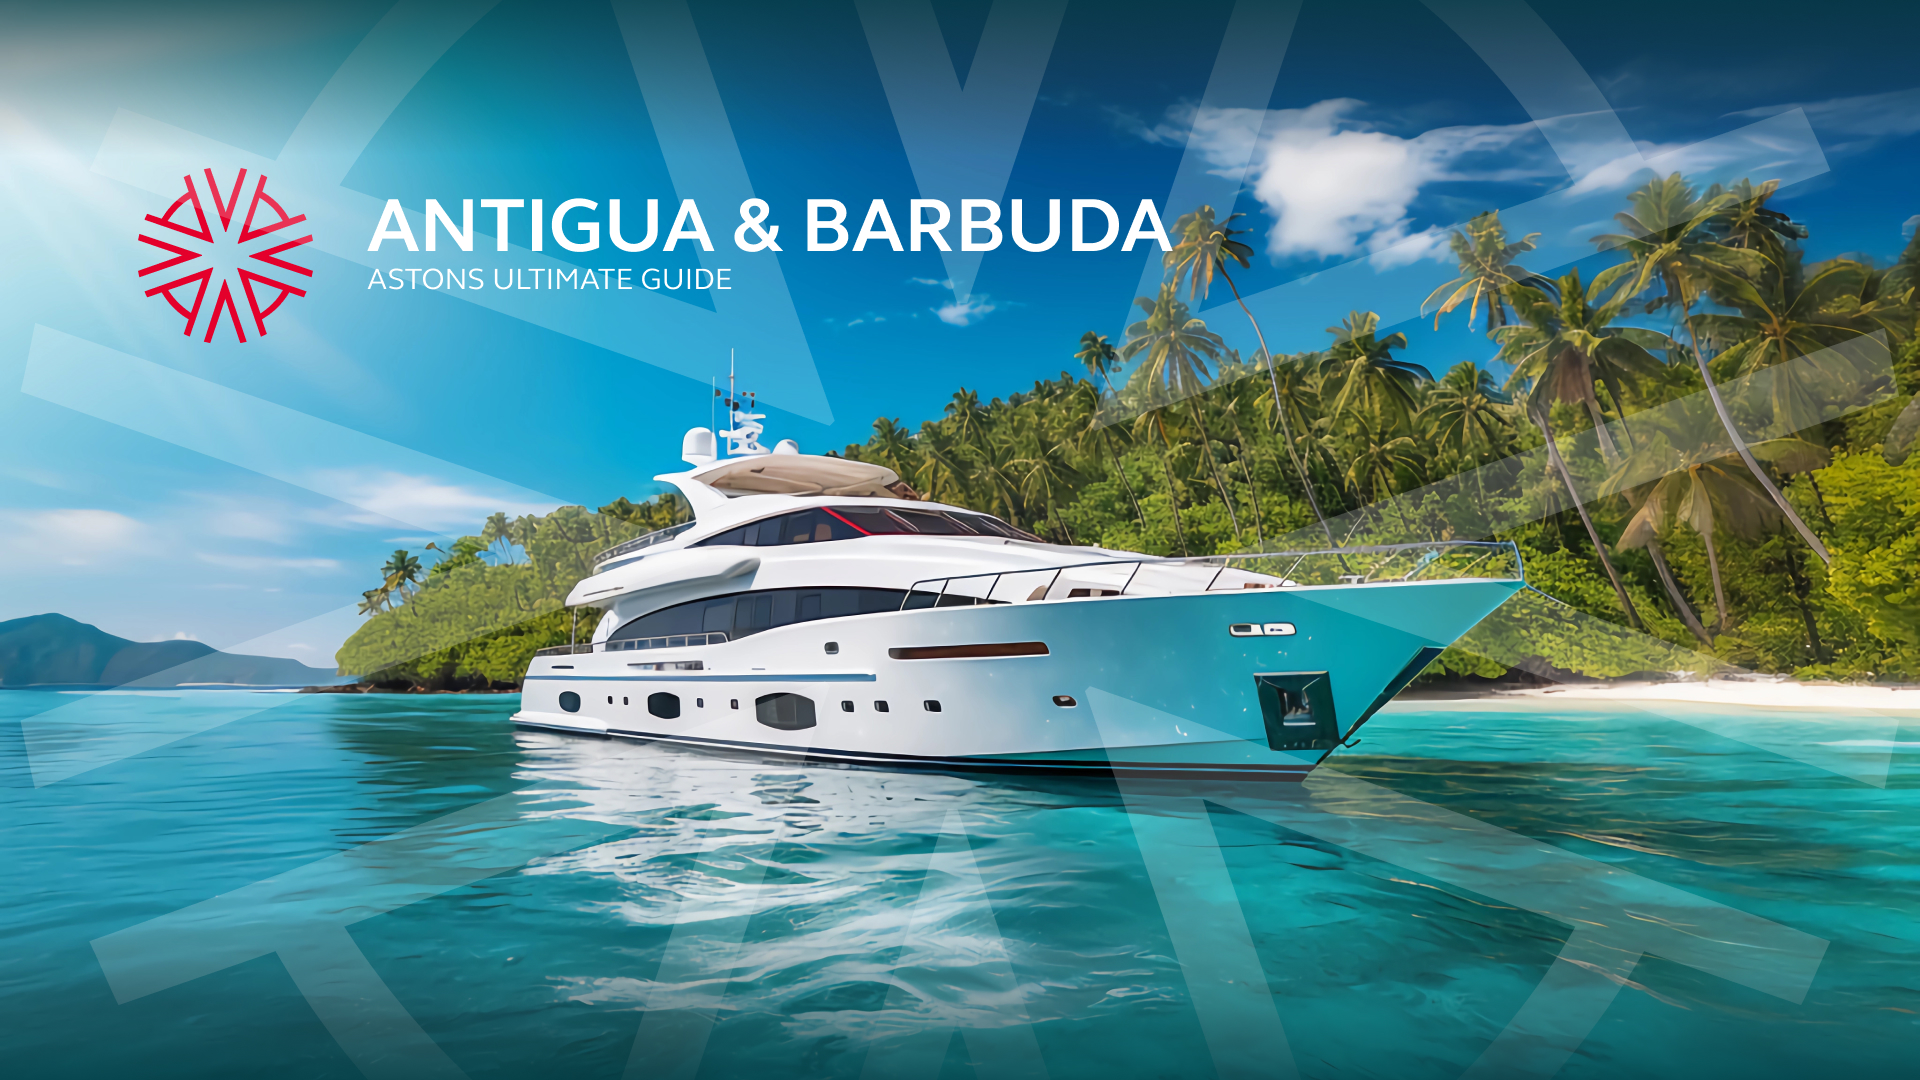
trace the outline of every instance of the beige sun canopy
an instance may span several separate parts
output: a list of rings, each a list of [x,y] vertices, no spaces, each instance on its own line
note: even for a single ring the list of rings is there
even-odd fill
[[[729,458],[694,470],[689,478],[731,495],[764,494],[815,495],[891,498],[898,496],[886,487],[899,481],[897,473],[883,466],[834,457],[777,453],[750,457]]]

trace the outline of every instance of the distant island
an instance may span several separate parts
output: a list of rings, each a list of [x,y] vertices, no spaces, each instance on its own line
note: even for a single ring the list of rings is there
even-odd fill
[[[55,686],[85,688],[165,688],[188,686],[308,686],[340,681],[332,670],[312,667],[291,659],[223,653],[195,640],[137,642],[118,637],[60,614],[51,613],[0,622],[0,689]]]

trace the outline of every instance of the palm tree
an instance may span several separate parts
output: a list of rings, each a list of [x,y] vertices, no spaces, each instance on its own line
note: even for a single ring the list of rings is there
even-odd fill
[[[1711,423],[1700,415],[1679,438],[1687,450],[1676,450],[1667,432],[1661,432],[1625,462],[1616,476],[1616,482],[1628,473],[1663,472],[1623,532],[1620,545],[1625,548],[1651,543],[1674,519],[1685,524],[1700,536],[1707,555],[1720,632],[1728,630],[1730,618],[1715,539],[1720,524],[1741,537],[1755,538],[1769,521],[1779,518],[1777,509],[1736,459],[1698,429]],[[1806,471],[1826,464],[1830,455],[1819,446],[1790,436],[1751,445],[1750,451],[1788,472]]]
[[[1778,189],[1780,181],[1770,180],[1756,186],[1745,178],[1723,190],[1718,184],[1708,189],[1708,198],[1723,198],[1726,204],[1709,222],[1711,231],[1723,244],[1736,248],[1761,251],[1771,259],[1780,259],[1788,242],[1804,240],[1809,234],[1807,229],[1781,212],[1767,208],[1765,204]]]
[[[1831,562],[1831,555],[1766,474],[1735,426],[1708,365],[1694,311],[1718,263],[1729,261],[1728,252],[1738,250],[1721,244],[1714,230],[1716,222],[1729,226],[1722,235],[1737,242],[1760,243],[1757,227],[1772,220],[1739,207],[1737,197],[1715,186],[1698,198],[1693,189],[1678,172],[1664,178],[1657,178],[1630,195],[1631,211],[1614,215],[1626,232],[1594,237],[1601,249],[1626,251],[1639,273],[1622,291],[1635,296],[1655,277],[1661,278],[1665,293],[1646,305],[1649,311],[1664,307],[1676,308],[1688,329],[1692,355],[1724,432],[1756,482],[1763,488],[1785,518],[1825,564]],[[1752,190],[1758,203],[1772,194],[1772,183]],[[1771,227],[1764,234],[1777,239],[1781,229]]]
[[[986,419],[985,410],[980,404],[977,392],[963,388],[955,394],[945,410],[948,419],[952,422],[955,434],[962,445],[975,445],[981,437],[981,429]]]
[[[1835,259],[1803,268],[1794,252],[1779,261],[1769,258],[1736,258],[1731,251],[1708,265],[1711,298],[1736,310],[1736,314],[1701,314],[1694,317],[1707,343],[1724,345],[1713,361],[1724,369],[1746,374],[1776,363],[1811,357],[1817,365],[1824,350],[1880,331],[1892,337],[1903,336],[1912,313],[1891,298],[1873,298],[1869,292],[1874,276],[1871,268],[1854,260]],[[1818,422],[1804,379],[1773,378],[1774,417],[1787,431],[1801,431]]]
[[[1231,224],[1243,215],[1231,213],[1224,223],[1216,221],[1214,208],[1205,204],[1176,220],[1174,230],[1179,239],[1175,247],[1163,256],[1163,262],[1171,271],[1171,279],[1176,291],[1183,278],[1188,282],[1189,300],[1204,301],[1210,292],[1212,278],[1216,273],[1226,282],[1255,333],[1258,346],[1257,361],[1265,357],[1279,425],[1307,499],[1331,546],[1334,541],[1305,466],[1295,450],[1293,433],[1285,411],[1281,409],[1282,393],[1263,332],[1226,268],[1229,260],[1244,268],[1250,267],[1252,248],[1234,237],[1246,235],[1247,230],[1235,230]]]
[[[1676,349],[1671,338],[1654,330],[1614,325],[1633,293],[1615,284],[1633,272],[1629,263],[1603,271],[1583,290],[1577,268],[1553,282],[1535,278],[1532,284],[1515,284],[1507,290],[1520,323],[1490,332],[1502,345],[1501,357],[1515,366],[1509,385],[1527,384],[1546,389],[1549,399],[1583,403],[1592,421],[1599,450],[1610,468],[1617,468],[1621,459],[1594,388],[1596,379],[1607,388],[1624,433],[1629,433],[1621,383],[1658,381],[1665,368],[1648,349]],[[1657,539],[1648,542],[1648,554],[1678,616],[1703,643],[1709,640],[1672,573]],[[1623,603],[1630,604],[1582,504],[1581,515]],[[1562,463],[1561,476],[1577,506],[1581,499]],[[1548,435],[1549,457],[1559,455]]]
[[[960,461],[961,447],[941,423],[923,422],[917,442],[920,453],[920,465],[914,477],[916,487],[934,501],[962,502],[966,499],[963,479],[969,471]]]
[[[381,612],[385,609],[387,596],[381,589],[377,588],[362,592],[363,600],[356,606],[357,613],[370,616]]]
[[[1404,487],[1420,473],[1419,461],[1413,455],[1418,446],[1411,437],[1394,434],[1383,416],[1360,417],[1348,433],[1351,454],[1346,475],[1354,490],[1362,494],[1369,504],[1377,504]]]
[[[396,550],[391,558],[380,570],[384,576],[383,590],[390,595],[393,591],[398,591],[404,596],[411,596],[414,586],[418,584],[422,568],[420,560],[405,550]]]
[[[1353,412],[1367,413],[1387,422],[1405,423],[1416,410],[1412,387],[1431,377],[1423,367],[1394,357],[1391,350],[1407,347],[1406,335],[1397,332],[1382,338],[1377,336],[1379,320],[1377,313],[1354,311],[1339,326],[1326,329],[1335,339],[1321,362],[1322,375],[1339,389],[1327,412],[1339,418]]]
[[[875,434],[874,439],[881,454],[896,474],[905,477],[912,471],[905,463],[914,456],[910,433],[901,427],[897,418],[880,417],[873,422]]]
[[[1506,242],[1506,233],[1497,211],[1488,211],[1469,220],[1463,230],[1454,230],[1449,239],[1450,246],[1458,261],[1460,275],[1439,286],[1423,301],[1422,312],[1444,293],[1451,291],[1435,310],[1435,329],[1441,317],[1465,302],[1469,305],[1468,325],[1469,330],[1483,300],[1487,307],[1487,327],[1490,332],[1506,324],[1505,290],[1508,285],[1523,283],[1536,276],[1512,261],[1516,256],[1534,249],[1539,233],[1531,233],[1510,244]]]
[[[531,545],[539,529],[541,519],[537,515],[519,515],[507,529],[507,538],[511,544],[517,545],[531,558]]]
[[[1067,459],[1067,445],[1029,435],[1022,455],[1009,461],[1009,471],[1017,475],[1022,495],[1026,500],[1037,500],[1043,505],[1047,516],[1068,544],[1074,543],[1072,535],[1056,512],[1056,504],[1071,497],[1080,476]]]
[[[1219,407],[1232,424],[1237,440],[1235,444],[1235,458],[1239,462],[1253,505],[1256,542],[1260,550],[1265,550],[1264,526],[1258,486],[1251,474],[1249,459],[1254,445],[1247,436],[1242,421],[1242,411],[1249,405],[1257,405],[1257,396],[1251,398],[1239,392],[1240,376],[1228,378],[1225,372],[1227,368],[1239,369],[1243,367],[1238,358],[1238,354],[1229,349],[1229,361],[1223,368],[1221,383],[1226,385],[1224,402],[1219,403]]]
[[[1166,431],[1161,411],[1156,408],[1141,412],[1134,422],[1135,437],[1139,439],[1143,427],[1158,431],[1162,442],[1161,457],[1164,477],[1169,497],[1169,503],[1176,531],[1176,540],[1183,556],[1190,554],[1185,536],[1180,507],[1180,501],[1171,465],[1172,446]]]
[[[1478,466],[1508,441],[1512,425],[1508,415],[1512,401],[1498,387],[1493,375],[1470,361],[1455,365],[1428,393],[1421,413],[1430,425],[1430,434],[1436,450],[1454,455],[1465,467],[1474,469],[1484,514],[1487,498]]]
[[[1583,403],[1593,423],[1598,445],[1611,466],[1619,456],[1594,387],[1596,379],[1605,386],[1626,431],[1622,382],[1654,375],[1663,365],[1648,349],[1673,349],[1672,339],[1654,330],[1611,325],[1623,310],[1630,294],[1616,288],[1611,299],[1600,298],[1632,269],[1623,265],[1602,272],[1583,290],[1577,267],[1553,283],[1536,278],[1533,284],[1514,284],[1507,292],[1520,322],[1489,333],[1502,345],[1500,356],[1515,366],[1507,386],[1527,384],[1547,385],[1556,399]]]
[[[1255,363],[1265,365],[1270,373],[1270,391],[1262,396],[1273,398],[1275,415],[1279,422],[1284,444],[1303,486],[1303,490],[1331,544],[1332,538],[1311,479],[1310,461],[1318,460],[1332,477],[1336,472],[1326,457],[1324,447],[1312,434],[1321,425],[1324,381],[1320,373],[1324,354],[1309,352],[1271,360],[1262,355],[1255,356]],[[1304,445],[1308,457],[1303,459],[1300,451]]]
[[[1225,487],[1213,454],[1211,439],[1199,411],[1197,396],[1206,389],[1212,375],[1207,363],[1219,361],[1224,344],[1220,336],[1207,329],[1204,321],[1192,316],[1189,307],[1178,299],[1175,283],[1165,283],[1155,299],[1137,298],[1135,302],[1148,316],[1130,325],[1119,355],[1123,361],[1145,355],[1132,380],[1157,394],[1164,390],[1172,395],[1171,400],[1186,399],[1212,475],[1238,535],[1239,527],[1233,502]],[[1160,431],[1166,441],[1163,422]]]
[[[1530,320],[1549,317],[1538,309],[1553,310],[1541,293],[1522,284],[1509,287],[1509,298],[1523,319],[1530,319],[1526,325],[1505,327],[1495,333],[1503,337],[1500,358],[1513,362],[1528,357],[1534,375],[1530,382],[1524,378],[1518,362],[1510,386],[1517,386],[1523,396],[1525,412],[1542,434],[1550,465],[1565,487],[1621,605],[1635,628],[1643,625],[1632,602],[1559,451],[1551,420],[1551,406],[1564,390],[1578,393],[1564,373],[1571,369],[1586,370],[1582,362],[1560,359],[1567,350],[1556,353],[1541,347],[1533,334],[1526,334],[1527,330],[1548,331],[1553,323],[1537,326]],[[1591,378],[1586,389],[1591,394]]]
[[[1080,338],[1080,349],[1074,354],[1087,368],[1091,376],[1101,378],[1106,386],[1109,397],[1118,399],[1109,374],[1120,364],[1119,354],[1105,336],[1088,330]],[[1102,433],[1102,440],[1114,462],[1114,466],[1144,531],[1146,527],[1146,520],[1117,450],[1113,447],[1110,426],[1099,424],[1099,409],[1097,400],[1089,411],[1086,434],[1090,436],[1096,429]]]
[[[509,520],[505,512],[495,512],[486,519],[481,534],[482,541],[490,547],[499,546],[502,550],[507,561],[512,562],[511,546],[507,538]]]

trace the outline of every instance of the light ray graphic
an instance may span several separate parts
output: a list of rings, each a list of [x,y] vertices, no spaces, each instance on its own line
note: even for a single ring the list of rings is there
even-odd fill
[[[513,792],[94,940],[92,946],[117,1002],[123,1004],[276,952],[332,1035],[369,1077],[460,1076],[460,1071],[393,996],[346,930],[356,923],[514,869],[549,855],[606,842],[627,830],[595,821],[552,815],[553,807],[542,797]]]
[[[511,513],[546,513],[563,501],[48,327],[36,325],[21,389],[24,393],[339,501],[377,520],[395,520],[449,539],[443,531],[463,527],[480,515],[476,506],[508,508]],[[249,694],[209,699],[206,708],[159,717],[141,714],[125,696],[90,693],[22,720],[22,737],[36,786],[44,786],[287,703],[289,697]],[[515,609],[470,630],[474,638],[542,613]],[[136,689],[168,686],[179,668],[155,673],[126,687]],[[342,611],[314,617],[336,623]]]
[[[1551,1077],[1597,1025],[1642,954],[1659,956],[1796,1004],[1803,1002],[1828,945],[1825,940],[1337,772],[1321,769],[1298,786],[1234,783],[1191,791],[1178,784],[1116,776],[1128,814],[1152,823],[1135,831],[1189,983],[1211,980],[1210,993],[1195,992],[1193,1000],[1222,1076],[1237,1072],[1221,1062],[1215,1031],[1233,1055],[1269,1039],[1256,1075],[1284,1075],[1291,1057],[1275,1059],[1285,1045],[1252,942],[1234,931],[1231,917],[1182,937],[1175,924],[1194,918],[1196,896],[1230,897],[1242,907],[1208,823],[1210,804],[1248,815],[1419,875],[1542,915],[1570,928],[1570,936],[1540,985],[1474,1067],[1474,1076]],[[1101,728],[1129,723],[1149,706],[1089,686],[1088,701]],[[1264,1010],[1227,990],[1237,976],[1251,980]]]
[[[992,7],[964,84],[956,72],[930,0],[859,0],[858,11],[921,198],[942,201],[957,216],[947,235],[958,235],[962,199],[1002,201],[1067,5],[1064,0],[998,0]],[[956,242],[940,253],[956,303],[969,300],[983,255]],[[1043,206],[1028,211],[1028,223],[1047,212]],[[1008,219],[998,222],[1003,231],[1011,226]]]
[[[35,325],[20,391],[28,395],[339,501],[369,514],[439,535],[469,527],[483,505],[515,513],[545,513],[566,501],[185,373],[49,327]]]
[[[1301,0],[1237,0],[1198,108],[1216,113],[1245,116],[1265,115],[1300,12]],[[1177,217],[1202,204],[1214,206],[1222,219],[1231,211],[1259,143],[1259,129],[1242,132],[1246,155],[1236,161],[1216,162],[1200,149],[1199,140],[1190,133],[1164,207],[1165,224],[1171,229]],[[1160,251],[1148,250],[1134,296],[1153,296],[1165,274]],[[1119,325],[1123,326],[1134,317],[1131,302]]]
[[[939,1075],[954,1034],[962,1036],[976,1071],[1013,1080],[1044,1080],[1048,1076],[1024,996],[1034,988],[1022,986],[1015,972],[959,809],[946,812],[916,900],[907,912],[892,973],[895,979],[882,1007],[891,1012],[907,1011],[921,1021],[910,1034],[878,1043],[869,1052],[861,1073],[862,1080],[916,1080]],[[948,996],[917,1002],[902,969],[938,970]],[[993,1004],[993,1025],[956,1028],[944,1014],[981,1003]],[[941,888],[942,877],[954,887]]]

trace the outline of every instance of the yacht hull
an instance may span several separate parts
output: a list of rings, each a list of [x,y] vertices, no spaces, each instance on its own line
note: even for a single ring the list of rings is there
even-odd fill
[[[1466,579],[1299,587],[1160,596],[1126,596],[911,610],[796,623],[729,642],[688,647],[537,657],[527,673],[517,723],[526,727],[855,765],[1024,772],[1247,776],[1299,781],[1431,660],[1523,585],[1515,580]]]

